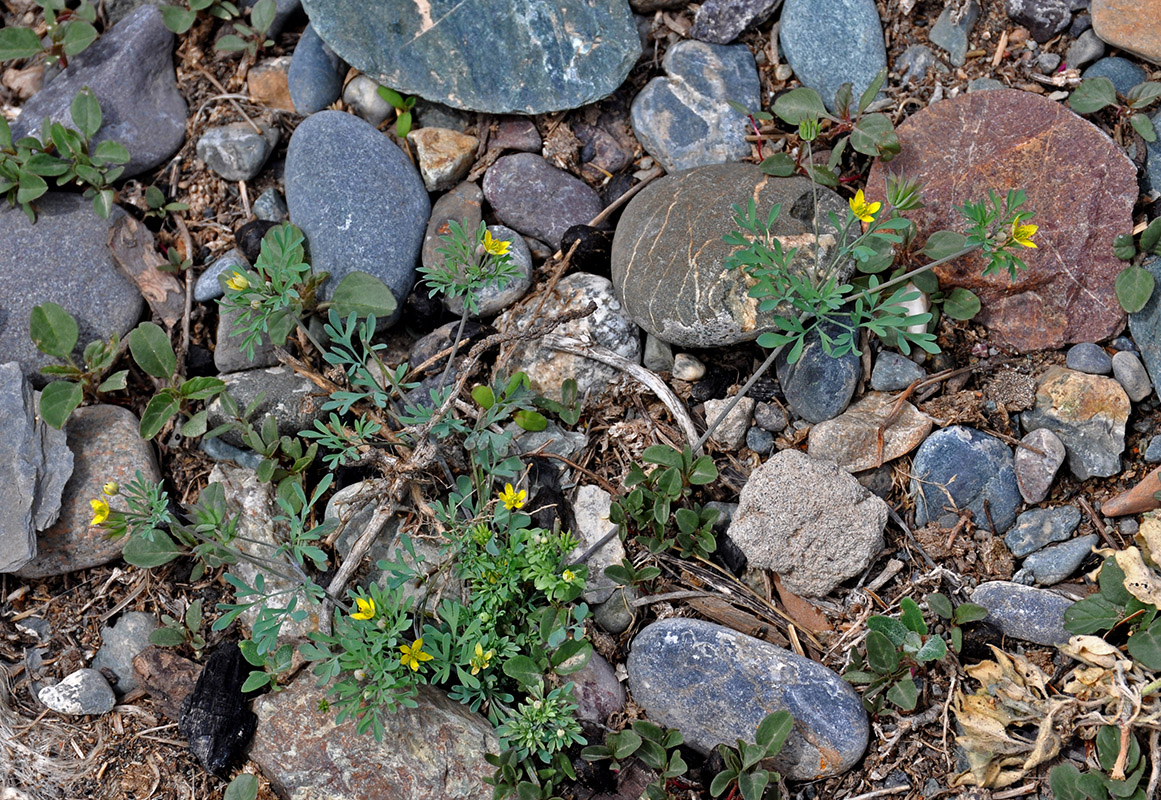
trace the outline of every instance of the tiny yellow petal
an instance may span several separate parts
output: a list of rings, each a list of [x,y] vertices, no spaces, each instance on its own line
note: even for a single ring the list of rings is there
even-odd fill
[[[511,242],[506,240],[500,240],[493,237],[490,231],[485,231],[483,242],[484,249],[489,254],[497,256],[507,254],[511,246]]]
[[[232,276],[226,282],[226,286],[232,290],[237,291],[241,291],[250,288],[250,283],[247,277],[240,272],[234,272]]]
[[[119,493],[119,486],[117,482],[113,481],[109,481],[103,485],[102,490],[105,495],[114,496]]]
[[[358,611],[350,616],[354,619],[363,620],[369,620],[374,617],[376,609],[375,604],[373,599],[356,598],[355,601]]]
[[[110,508],[107,502],[102,499],[94,499],[90,501],[90,505],[94,513],[94,515],[90,525],[93,526],[99,525],[106,521],[110,513]]]

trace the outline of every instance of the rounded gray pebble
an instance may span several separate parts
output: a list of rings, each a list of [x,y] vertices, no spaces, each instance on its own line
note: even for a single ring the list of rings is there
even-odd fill
[[[1154,435],[1151,439],[1144,453],[1144,460],[1149,463],[1161,463],[1161,435]]]
[[[1098,535],[1094,533],[1047,547],[1034,553],[1026,558],[1023,564],[1023,569],[1030,573],[1038,584],[1045,586],[1053,585],[1067,579],[1077,570],[1099,540]]]
[[[77,715],[96,715],[108,713],[116,705],[116,699],[112,689],[99,671],[85,668],[75,671],[55,685],[42,687],[38,693],[38,699],[51,710],[64,714]]]
[[[972,593],[971,601],[989,610],[986,620],[1000,628],[1005,635],[1041,645],[1053,645],[1066,643],[1071,635],[1064,627],[1064,612],[1073,605],[1073,600],[1048,590],[1025,586],[1006,581],[993,581],[980,584]]]
[[[234,248],[210,264],[197,279],[194,289],[194,301],[205,302],[222,297],[224,293],[219,281],[219,276],[226,275],[238,271],[247,271],[251,266],[239,248]]]
[[[774,434],[758,426],[753,426],[748,431],[746,435],[746,446],[760,456],[765,456],[770,454],[774,447]]]
[[[773,433],[779,433],[786,429],[789,423],[788,417],[784,409],[775,403],[758,402],[755,407],[754,420],[758,426]]]
[[[1078,343],[1069,349],[1066,356],[1066,365],[1071,369],[1090,374],[1101,375],[1108,375],[1112,370],[1112,360],[1102,347],[1095,343]]]
[[[1119,382],[1132,402],[1139,402],[1149,396],[1152,391],[1152,384],[1145,368],[1140,360],[1134,353],[1125,351],[1115,353],[1110,361],[1114,377]]]
[[[877,356],[871,377],[871,387],[877,391],[899,391],[905,389],[912,383],[925,377],[927,373],[923,368],[910,359],[892,351],[883,351]]]

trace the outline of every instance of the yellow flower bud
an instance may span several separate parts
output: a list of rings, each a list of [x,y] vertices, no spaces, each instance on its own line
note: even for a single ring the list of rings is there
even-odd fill
[[[102,488],[104,494],[110,496],[116,496],[119,492],[119,486],[117,482],[113,481],[109,481],[104,484]]]
[[[250,288],[250,283],[247,277],[242,272],[234,272],[232,276],[226,282],[226,286],[232,290],[237,291],[243,291]]]

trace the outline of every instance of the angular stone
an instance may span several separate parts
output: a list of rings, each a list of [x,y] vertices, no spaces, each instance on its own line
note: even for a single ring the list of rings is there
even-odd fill
[[[1124,449],[1125,426],[1132,406],[1119,383],[1112,379],[1073,371],[1053,366],[1038,379],[1036,407],[1021,414],[1024,429],[1030,431],[1047,427],[1058,436],[1067,449],[1069,468],[1078,479],[1083,480],[1093,476],[1106,477],[1117,474],[1121,470],[1120,454]]]
[[[139,420],[132,412],[119,406],[99,405],[79,408],[71,415],[65,427],[68,444],[74,455],[73,470],[62,496],[60,516],[56,523],[39,534],[37,556],[15,574],[23,578],[39,578],[63,574],[107,563],[119,555],[125,541],[108,539],[101,528],[89,526],[93,515],[89,501],[101,496],[103,484],[111,480],[125,487],[140,470],[145,481],[159,481],[161,476],[150,444],[139,437]],[[113,500],[112,507],[122,509],[119,501]]]
[[[894,62],[893,69],[900,74],[900,83],[905,86],[917,82],[923,82],[932,68],[942,66],[932,50],[925,45],[915,44],[907,47],[904,51]]]
[[[70,674],[57,684],[41,688],[37,697],[45,706],[59,713],[73,715],[97,715],[107,713],[113,709],[116,701],[114,694],[108,683],[100,673],[93,669],[80,669]]]
[[[519,153],[499,158],[485,174],[482,191],[502,223],[524,234],[538,238],[555,248],[559,248],[564,232],[573,225],[586,224],[602,211],[601,200],[594,190],[578,178],[551,165],[541,156],[529,153]]]
[[[1064,541],[1070,537],[1080,521],[1080,510],[1072,506],[1053,508],[1035,508],[1021,514],[1014,525],[1004,536],[1005,543],[1015,557],[1024,557],[1054,542]]]
[[[568,679],[574,683],[574,694],[577,704],[577,717],[580,720],[604,726],[610,716],[623,710],[626,698],[625,691],[609,662],[598,653],[593,652],[585,666],[576,672],[569,674]]]
[[[233,123],[225,126],[210,129],[201,136],[196,146],[197,154],[214,172],[227,181],[245,181],[254,178],[261,170],[280,137],[279,129],[271,126],[259,126],[263,133],[258,133],[247,123]]]
[[[1155,64],[1161,64],[1161,0],[1092,0],[1090,10],[1093,28],[1098,36],[1108,44],[1134,54]]]
[[[675,357],[671,345],[650,334],[646,334],[642,364],[648,369],[654,372],[671,372],[675,366]]]
[[[965,62],[969,36],[980,14],[980,8],[976,0],[971,0],[965,5],[950,1],[944,8],[930,32],[929,37],[931,42],[948,52],[951,64],[955,66],[963,66]]]
[[[905,401],[896,408],[896,397],[872,391],[838,417],[818,423],[811,428],[808,439],[808,452],[811,457],[832,461],[848,472],[857,472],[874,468],[907,454],[921,444],[933,427],[932,419]]]
[[[871,374],[871,387],[876,391],[900,391],[907,388],[912,383],[925,378],[927,374],[926,370],[911,359],[894,352],[885,350],[878,354]]]
[[[1078,569],[1085,558],[1092,552],[1092,548],[1099,542],[1099,536],[1094,533],[1047,547],[1030,555],[1025,559],[1021,572],[1029,576],[1039,585],[1048,586],[1058,583],[1068,578]],[[1015,579],[1020,580],[1022,574],[1016,573]]]
[[[270,187],[262,192],[254,202],[252,208],[254,214],[258,220],[278,223],[287,220],[289,213],[281,193],[275,187]]]
[[[722,236],[735,228],[732,206],[754,200],[763,219],[772,205],[780,202],[782,210],[771,232],[787,247],[799,247],[799,258],[805,266],[807,248],[812,249],[813,187],[806,178],[772,178],[752,164],[733,163],[705,166],[667,176],[653,182],[629,202],[618,223],[612,249],[611,274],[619,298],[636,323],[660,339],[682,347],[720,347],[751,340],[772,327],[776,312],[758,312],[759,300],[749,296],[750,280],[739,270],[723,269],[723,262],[736,249],[722,242]],[[846,203],[828,189],[817,188],[823,255],[836,243],[838,233],[825,222],[828,212],[847,214]]]
[[[1063,464],[1067,454],[1066,448],[1057,435],[1047,428],[1040,428],[1025,435],[1020,442],[1042,452],[1038,453],[1024,447],[1017,447],[1014,460],[1014,465],[1018,487],[1022,497],[1029,504],[1039,503],[1046,498],[1059,468]]]
[[[492,113],[538,114],[579,107],[603,98],[620,86],[641,53],[640,39],[628,6],[621,0],[587,2],[531,0],[488,17],[488,24],[481,24],[481,12],[489,8],[450,0],[402,6],[389,0],[306,0],[304,6],[318,35],[348,63],[402,94],[419,96],[457,108]]]
[[[418,166],[428,192],[446,191],[459,183],[471,168],[479,141],[476,137],[444,128],[420,128],[409,133],[407,139],[415,149]]]
[[[739,507],[728,529],[729,538],[744,552],[751,567],[777,571],[787,589],[796,594],[815,597],[826,595],[844,580],[862,572],[881,551],[888,506],[833,463],[816,459],[795,450],[781,450],[752,472],[741,493]]]
[[[1024,209],[1035,213],[1037,249],[1019,253],[1028,266],[1013,282],[1006,273],[983,278],[984,260],[976,253],[935,269],[943,287],[962,286],[979,294],[983,309],[976,319],[991,329],[993,339],[1022,351],[1056,348],[1078,341],[1099,342],[1116,334],[1123,326],[1123,313],[1115,298],[1114,281],[1123,266],[1106,243],[1111,236],[1132,229],[1131,211],[1137,194],[1136,168],[1103,132],[1058,103],[1028,92],[1001,90],[962,95],[923,109],[898,126],[902,152],[889,166],[923,182],[925,207],[906,214],[923,234],[940,229],[965,230],[957,203],[985,199],[987,187],[1001,194],[1016,187],[1028,192]],[[867,199],[882,201],[887,167],[876,161],[868,180]]]
[[[737,451],[744,443],[753,415],[755,401],[749,397],[744,397],[733,407],[718,426],[711,438],[720,447],[728,451]],[[733,398],[708,399],[705,403],[705,413],[707,424],[712,424]]]
[[[1142,360],[1151,378],[1154,390],[1161,384],[1161,292],[1155,291],[1141,310],[1129,315],[1129,326],[1133,339],[1140,351]],[[1156,282],[1161,286],[1161,256],[1152,256],[1142,261],[1141,266],[1152,274]]]
[[[403,708],[391,717],[381,743],[369,734],[356,732],[353,719],[337,726],[334,711],[318,710],[324,691],[315,687],[316,679],[305,671],[282,691],[256,701],[257,729],[249,755],[270,782],[273,789],[283,797],[343,800],[489,800],[493,790],[482,781],[495,771],[483,758],[486,752],[499,752],[496,736],[488,721],[429,686],[420,686],[416,708]]]
[[[1070,369],[1094,375],[1108,375],[1112,369],[1112,361],[1108,353],[1100,346],[1090,342],[1083,342],[1072,346],[1066,353],[1066,366]]]
[[[1005,8],[1008,15],[1013,21],[1028,28],[1031,35],[1036,42],[1044,43],[1067,28],[1071,20],[1071,8],[1069,0],[1005,0]]]
[[[203,669],[202,665],[177,655],[170,650],[151,646],[141,651],[133,660],[134,679],[151,695],[155,706],[168,718],[175,721],[180,720],[182,703],[192,692]]]
[[[540,153],[542,146],[542,139],[535,125],[531,120],[521,117],[509,117],[501,120],[495,127],[488,140],[488,148],[502,150],[508,149],[521,152]]]
[[[608,492],[596,486],[584,485],[578,488],[573,510],[576,522],[575,534],[579,542],[577,547],[570,552],[566,561],[571,562],[579,558],[598,542],[616,530],[617,526],[609,520],[612,498]],[[627,554],[619,538],[614,535],[589,556],[586,562],[589,572],[589,578],[586,585],[585,600],[591,604],[602,603],[609,599],[617,584],[604,574],[604,569],[609,566],[620,564]]]
[[[298,113],[308,115],[321,111],[339,99],[346,70],[344,62],[319,37],[312,25],[307,25],[295,48],[287,79],[289,94]]]
[[[921,446],[913,462],[910,492],[916,500],[916,523],[920,525],[936,522],[948,528],[955,524],[960,510],[970,510],[977,525],[984,528],[994,525],[996,534],[1003,535],[1013,523],[1021,501],[1015,477],[1012,451],[1001,440],[974,429],[962,426],[951,426],[934,432]]]
[[[296,435],[301,429],[312,429],[314,420],[322,418],[321,407],[328,397],[313,382],[285,367],[278,366],[235,373],[225,376],[226,390],[241,409],[263,395],[251,418],[257,426],[268,413],[276,419],[279,435]],[[215,399],[208,408],[208,425],[212,428],[227,421],[220,399]],[[244,446],[241,439],[232,429],[221,436],[225,441],[236,446]]]
[[[786,404],[795,415],[811,423],[818,423],[836,417],[845,410],[853,395],[861,376],[861,359],[851,351],[836,358],[827,353],[817,332],[808,333],[800,359],[793,364],[788,364],[786,350],[779,354],[775,362],[776,373],[786,399]]]
[[[288,73],[292,66],[291,56],[281,56],[258,63],[247,72],[247,89],[251,100],[260,103],[273,110],[292,112],[296,110],[291,98],[288,83]]]
[[[869,737],[869,723],[856,692],[834,672],[792,652],[725,627],[694,619],[668,619],[652,623],[634,638],[627,664],[631,694],[656,724],[681,730],[686,744],[704,754],[721,742],[750,741],[765,715],[785,709],[794,717],[794,728],[773,764],[783,776],[792,780],[809,780],[843,773],[862,757]]]
[[[887,66],[886,52],[881,23],[874,0],[787,0],[782,10],[779,40],[787,61],[803,84],[819,92],[827,108],[833,111],[836,91],[844,81],[854,83],[852,104],[856,102],[880,70]]]
[[[1105,44],[1092,29],[1083,32],[1069,48],[1066,54],[1066,62],[1070,68],[1081,68],[1103,56],[1105,52]]]
[[[1064,615],[1066,610],[1074,604],[1074,600],[1045,589],[1041,589],[1005,581],[993,581],[980,584],[971,594],[971,601],[984,607],[989,611],[986,621],[999,627],[1006,636],[1046,646],[1051,646],[1067,643],[1071,635],[1064,627]]]
[[[193,690],[182,703],[177,729],[188,740],[190,749],[207,771],[223,777],[245,749],[255,730],[256,719],[240,689],[252,668],[245,660],[236,642],[224,641],[210,654]]]
[[[149,646],[149,635],[159,626],[151,613],[131,611],[123,614],[113,626],[103,626],[101,630],[101,647],[92,662],[92,668],[98,670],[106,667],[117,677],[116,692],[123,694],[133,690],[138,685],[133,666],[133,659]]]
[[[745,45],[725,46],[687,39],[671,46],[661,62],[667,76],[652,79],[634,99],[631,109],[633,131],[644,148],[670,172],[706,165],[742,160],[750,155],[752,145],[744,139],[750,131],[746,116],[731,108],[726,101],[732,100],[755,109],[760,103],[760,87],[753,55]]]
[[[778,0],[707,0],[696,13],[690,35],[695,39],[714,44],[722,45],[729,44],[743,31],[752,25],[759,25],[775,11],[778,5]]]

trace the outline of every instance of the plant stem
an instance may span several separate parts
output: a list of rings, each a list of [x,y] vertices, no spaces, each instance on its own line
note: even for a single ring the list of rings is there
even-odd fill
[[[764,361],[733,398],[732,397],[727,405],[707,428],[705,432],[698,440],[692,449],[694,453],[702,448],[726,417],[747,393],[757,381],[770,367],[785,346],[781,345],[772,350]]]
[[[294,317],[297,328],[303,333],[315,348],[318,353],[321,354],[325,352],[325,348],[320,344],[310,332],[308,328],[296,314]]]
[[[928,271],[935,267],[960,257],[975,250],[979,249],[980,245],[974,245],[910,271],[896,278],[890,280],[872,289],[868,289],[850,298],[848,302],[864,298],[868,298],[873,294],[878,294],[888,288],[908,281],[913,277]]]
[[[468,304],[465,299],[464,309],[461,316],[455,338],[453,342],[452,350],[444,369],[441,375],[438,390],[442,390],[445,385],[453,364],[461,342],[463,331],[465,327],[468,316]]]

